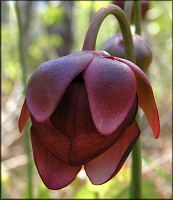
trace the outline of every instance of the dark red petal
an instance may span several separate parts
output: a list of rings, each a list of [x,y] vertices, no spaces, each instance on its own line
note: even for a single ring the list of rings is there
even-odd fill
[[[81,166],[76,167],[68,165],[59,160],[55,157],[48,151],[47,150],[41,142],[40,139],[31,128],[31,136],[33,152],[34,160],[39,173],[45,185],[50,189],[54,190],[63,188],[70,184],[76,177],[81,168]]]
[[[113,142],[118,140],[122,133],[123,132],[117,132],[119,133],[108,135],[110,136],[102,136],[98,134],[94,133],[86,134],[81,134],[76,136],[72,142],[69,158],[72,165],[82,165],[86,163],[92,159],[98,156],[105,151],[111,146]]]
[[[39,66],[32,75],[29,81],[26,94],[26,99],[28,108],[30,112],[35,119],[40,122],[44,122],[51,116],[62,97],[66,89],[72,80],[81,72],[85,69],[92,60],[94,54],[82,51],[76,53],[46,62]]]
[[[66,135],[72,140],[75,135],[93,132],[97,132],[97,131],[93,122],[92,119],[90,111],[88,99],[86,91],[85,84],[81,82],[72,82],[67,89],[56,109],[55,111],[50,118],[52,123],[55,128],[61,132]]]
[[[134,146],[140,134],[140,131],[138,127],[136,122],[134,121],[130,127],[126,129],[126,130],[122,137],[110,148],[105,152],[98,157],[94,159],[89,162],[84,166],[86,173],[90,180],[93,184],[98,185],[102,184],[106,182],[115,176],[121,168],[130,153]]]
[[[133,72],[130,67],[123,63],[105,58],[100,57],[96,55],[95,56],[92,62],[84,72],[83,71],[89,102],[90,108],[93,120],[96,127],[100,134],[104,135],[108,135],[114,132],[121,124],[123,122],[132,106],[136,93],[136,78]]]
[[[64,135],[64,134],[57,130],[53,128],[49,125],[46,123],[39,123],[35,121],[33,117],[31,117],[32,122],[32,126],[31,129],[34,134],[37,135],[37,136],[41,142],[45,147],[48,151],[60,160],[68,164],[69,164],[69,160],[68,156],[69,154],[70,142],[67,136]]]
[[[101,135],[97,132],[93,132],[82,134],[77,135],[72,141],[69,157],[71,165],[82,165],[86,163],[95,158],[104,152],[114,144],[122,135],[128,126],[134,121],[136,114],[138,105],[137,98],[135,98],[133,105],[128,114],[126,118],[116,131],[110,135],[106,136]]]
[[[26,124],[29,119],[30,115],[26,102],[26,98],[23,104],[19,119],[19,130],[21,133],[24,128]]]
[[[160,125],[158,112],[154,97],[154,96],[151,85],[144,72],[138,67],[133,63],[127,60],[119,58],[115,58],[115,59],[120,61],[129,65],[129,66],[134,72],[136,76],[137,84],[137,92],[139,104],[140,108],[141,107],[145,114],[149,123],[154,134],[155,138],[158,138],[160,130]]]

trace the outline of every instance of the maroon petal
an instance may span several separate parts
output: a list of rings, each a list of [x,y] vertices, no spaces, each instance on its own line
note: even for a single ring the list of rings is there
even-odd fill
[[[24,128],[26,124],[29,119],[30,115],[26,102],[26,98],[23,104],[19,119],[19,130],[21,133]]]
[[[40,139],[31,128],[31,136],[33,152],[34,160],[39,173],[45,185],[50,189],[54,190],[63,188],[70,184],[76,177],[81,168],[81,166],[76,167],[68,165],[63,162],[59,160],[55,157],[48,151],[47,150],[41,142]]]
[[[117,141],[123,132],[124,131],[113,134],[112,134],[108,136],[102,136],[98,134],[94,133],[86,134],[81,134],[76,136],[72,142],[72,143],[69,156],[70,162],[72,165],[76,165],[76,166],[85,164],[86,163],[94,158],[95,158],[105,151],[111,146],[114,141]]]
[[[85,69],[92,60],[94,54],[87,52],[82,51],[76,53],[46,62],[39,66],[32,75],[29,81],[26,94],[26,99],[28,108],[30,112],[35,119],[40,122],[44,122],[51,116],[64,93],[66,89],[72,80],[81,72]]]
[[[70,142],[67,136],[66,136],[62,133],[49,125],[47,125],[51,123],[49,120],[49,123],[39,123],[35,121],[33,117],[31,117],[32,123],[32,128],[31,126],[32,133],[34,133],[38,137],[40,141],[50,153],[60,160],[68,164],[69,164],[69,160],[68,156],[69,154]]]
[[[104,152],[114,144],[124,133],[127,127],[134,121],[136,114],[138,105],[137,98],[135,98],[133,105],[128,114],[126,118],[116,131],[110,135],[106,136],[101,135],[97,132],[93,132],[82,134],[77,135],[72,141],[72,145],[71,143],[69,158],[72,165],[82,165],[86,163],[95,158]]]
[[[75,135],[87,133],[97,132],[97,131],[93,122],[92,119],[90,111],[88,99],[84,82],[78,82],[72,81],[72,82],[67,89],[56,109],[55,111],[52,115],[50,119],[54,127],[61,132],[66,135],[72,140],[73,139]]]
[[[133,72],[127,65],[120,62],[100,57],[96,55],[95,56],[92,62],[84,72],[83,71],[89,102],[90,108],[93,120],[96,127],[100,134],[104,135],[108,135],[114,132],[121,124],[123,122],[132,106],[136,93],[136,78]]]
[[[115,58],[115,59],[120,61],[129,65],[129,66],[134,72],[136,76],[137,84],[137,92],[139,104],[140,108],[141,107],[145,114],[149,123],[154,134],[155,138],[158,138],[160,130],[159,116],[158,113],[157,107],[155,101],[154,96],[151,85],[144,72],[138,67],[133,63],[127,60],[119,58]]]
[[[93,160],[89,162],[84,166],[86,173],[90,180],[93,184],[98,185],[102,184],[106,182],[115,176],[121,168],[130,153],[134,146],[140,134],[140,131],[138,127],[136,122],[134,121],[131,126],[127,129],[126,130],[122,137],[110,148],[105,152],[98,157]]]

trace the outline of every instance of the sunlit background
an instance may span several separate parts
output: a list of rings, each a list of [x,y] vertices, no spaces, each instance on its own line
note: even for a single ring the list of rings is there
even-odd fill
[[[47,189],[42,182],[33,161],[30,143],[29,128],[25,129],[25,133],[19,133],[18,126],[18,120],[24,99],[24,88],[34,70],[42,63],[48,60],[63,56],[73,52],[80,51],[82,48],[86,32],[92,17],[102,6],[112,3],[111,1],[22,1],[18,2],[21,25],[20,30],[23,36],[20,36],[16,15],[15,1],[5,1],[1,2],[1,20],[1,60],[1,151],[1,198],[91,198],[129,198],[131,155],[129,156],[121,170],[112,180],[107,183],[100,186],[95,186],[90,183],[83,169],[77,176],[76,180],[71,184],[65,188],[56,191]],[[142,189],[142,194],[143,198],[172,198],[172,1],[151,1],[149,10],[147,13],[145,21],[142,22],[142,37],[150,47],[153,53],[153,60],[147,73],[147,75],[152,85],[160,117],[161,129],[160,138],[155,139],[143,113],[140,110],[140,121],[142,152],[142,174],[143,178]],[[110,15],[103,22],[100,29],[97,40],[96,49],[99,50],[104,42],[119,31],[119,26],[115,17]],[[23,45],[25,69],[21,68],[19,42],[19,37],[22,37]],[[132,24],[132,32],[134,32],[134,28]]]

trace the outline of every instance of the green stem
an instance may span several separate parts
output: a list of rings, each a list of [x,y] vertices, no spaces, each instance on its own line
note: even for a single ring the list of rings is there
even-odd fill
[[[131,21],[132,15],[133,5],[133,1],[125,1],[124,6],[124,11],[128,20],[129,20],[129,24]]]
[[[27,162],[27,198],[32,199],[33,195],[32,193],[33,189],[32,184],[32,163],[31,146],[30,136],[28,133],[30,129],[30,128],[29,124],[27,124],[24,130],[25,144],[26,148]],[[17,0],[15,3],[15,10],[18,24],[18,28],[19,34],[18,41],[19,55],[20,65],[22,72],[22,80],[24,87],[24,91],[23,89],[24,96],[26,93],[26,86],[27,88],[26,76],[25,63],[23,47],[23,38],[21,26],[21,18],[20,11]]]
[[[132,176],[131,187],[132,185],[131,190],[131,199],[141,199],[141,189],[142,183],[141,179],[142,181],[141,168],[141,145],[140,138],[139,138],[135,146],[132,151]]]
[[[142,177],[141,166],[142,168],[141,159],[141,145],[140,138],[139,138],[135,146],[132,151],[132,169],[131,186],[131,199],[141,199],[142,185]],[[136,29],[135,32],[139,35],[141,35],[141,23],[140,6],[140,2],[138,1],[134,1],[134,21]],[[136,117],[136,120],[138,124],[139,122],[139,112]]]
[[[136,34],[141,35],[141,6],[140,1],[134,1],[134,22],[136,30],[135,28],[135,30]]]
[[[17,0],[15,3],[15,10],[17,19],[18,27],[18,33],[19,35],[18,40],[19,56],[20,65],[22,72],[22,81],[24,85],[24,94],[26,91],[26,87],[25,87],[27,83],[26,82],[26,77],[25,62],[23,52],[23,40],[21,24],[21,16],[20,11]]]
[[[141,167],[142,167],[141,160],[141,146],[140,137],[139,137],[137,142],[132,151],[132,167],[131,184],[131,199],[141,199],[142,178]],[[137,124],[139,121],[139,113],[137,113],[136,118]]]
[[[121,30],[123,37],[124,46],[126,58],[134,63],[135,59],[133,44],[132,37],[130,27],[130,25],[123,11],[118,6],[111,4],[103,7],[96,13],[92,19],[84,41],[83,50],[95,50],[96,40],[99,29],[103,21],[107,16],[107,15],[112,14],[116,17],[120,25]]]

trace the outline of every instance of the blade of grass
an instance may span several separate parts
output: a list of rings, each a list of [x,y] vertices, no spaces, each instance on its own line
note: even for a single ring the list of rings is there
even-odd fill
[[[20,65],[22,72],[22,80],[24,87],[24,91],[23,89],[24,96],[26,93],[26,89],[27,85],[26,78],[26,74],[25,61],[23,47],[23,40],[21,19],[21,15],[20,10],[18,5],[18,1],[15,1],[15,5],[14,3],[15,9],[18,25],[18,39],[19,57]],[[33,195],[32,193],[33,189],[32,180],[32,167],[33,169],[31,150],[31,144],[29,132],[30,128],[30,124],[28,122],[24,130],[25,144],[26,148],[27,162],[27,189],[26,187],[27,194],[27,198],[32,199]]]

